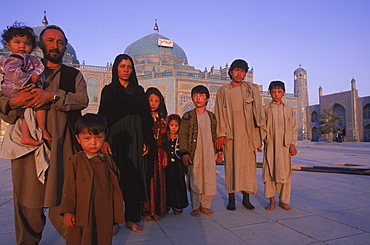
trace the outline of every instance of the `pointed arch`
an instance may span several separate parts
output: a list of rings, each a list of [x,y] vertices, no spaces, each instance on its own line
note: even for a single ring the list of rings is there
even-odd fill
[[[87,80],[87,87],[89,99],[90,104],[91,103],[98,103],[99,93],[99,80],[97,78],[93,77],[92,77]]]
[[[313,123],[317,123],[319,120],[319,115],[316,111],[312,111],[311,116],[311,122]]]
[[[370,103],[368,103],[364,105],[363,108],[363,117],[364,121],[366,119],[370,119]]]
[[[319,141],[320,135],[315,133],[317,128],[315,127],[314,126],[311,130],[311,141]]]
[[[336,114],[336,115],[340,117],[336,124],[337,126],[343,129],[343,135],[345,135],[346,127],[346,111],[344,106],[338,103],[334,103],[334,104],[331,109],[332,109],[332,112]]]
[[[370,142],[370,124],[367,124],[363,129],[363,141],[366,142]]]

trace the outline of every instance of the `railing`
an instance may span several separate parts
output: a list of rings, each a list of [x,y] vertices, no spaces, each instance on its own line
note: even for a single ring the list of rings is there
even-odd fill
[[[195,73],[183,71],[179,71],[173,70],[172,71],[168,71],[159,73],[147,74],[142,75],[138,75],[138,79],[141,80],[147,80],[155,78],[172,77],[179,77],[195,79],[200,79],[216,81],[229,81],[229,77],[220,76],[210,75],[207,73]]]
[[[111,71],[112,67],[108,66],[109,67],[105,66],[97,66],[81,64],[74,64],[68,63],[70,64],[65,64],[65,65],[79,69],[97,70],[100,71]]]

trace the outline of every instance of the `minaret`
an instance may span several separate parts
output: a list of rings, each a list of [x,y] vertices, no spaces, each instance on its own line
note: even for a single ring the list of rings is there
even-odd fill
[[[358,118],[358,91],[356,88],[356,80],[353,78],[352,77],[351,84],[351,100],[352,108],[353,132],[353,137],[356,142],[360,141],[359,133]]]
[[[323,90],[321,86],[318,88],[319,94],[319,96],[320,98],[323,94]]]
[[[306,70],[301,67],[301,64],[294,72],[294,92],[297,96],[298,97],[297,102],[297,113],[298,135],[298,140],[303,140],[307,139],[307,122],[306,107],[309,105],[308,100],[307,78],[307,74]]]

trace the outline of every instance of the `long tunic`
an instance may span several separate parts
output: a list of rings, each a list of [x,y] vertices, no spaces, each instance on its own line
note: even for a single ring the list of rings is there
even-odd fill
[[[114,222],[123,223],[123,200],[118,181],[118,170],[111,157],[107,155],[99,156],[88,156],[82,151],[72,157],[71,161],[67,169],[61,209],[63,213],[70,213],[75,214],[76,220],[76,227],[68,228],[68,233],[67,244],[111,244],[112,240],[111,232],[113,227]]]
[[[148,198],[148,188],[146,175],[147,171],[147,165],[146,158],[141,156],[144,142],[142,130],[142,117],[139,115],[126,115],[109,127],[109,132],[107,139],[112,149],[113,153],[112,157],[117,164],[121,174],[121,179],[120,184],[122,188],[125,201],[131,201],[137,203],[145,203]]]
[[[185,175],[187,170],[182,161],[180,157],[179,158],[178,138],[173,139],[169,139],[166,143],[166,150],[168,154],[168,164],[165,169],[166,179],[166,206],[170,208],[182,209],[188,206],[187,192],[185,180]]]
[[[198,128],[197,147],[196,145],[195,153],[192,165],[189,165],[189,171],[188,175],[189,179],[189,187],[193,192],[206,195],[213,195],[217,194],[216,187],[216,168],[215,157],[213,149],[213,145],[211,127],[211,122],[207,112],[202,114],[197,114]],[[209,146],[212,146],[210,151]]]
[[[61,200],[64,176],[64,166],[75,152],[72,143],[71,130],[68,125],[66,111],[81,110],[88,106],[88,98],[85,80],[80,72],[78,74],[75,80],[75,93],[68,93],[59,88],[61,70],[60,67],[53,71],[47,68],[44,71],[45,77],[44,90],[48,92],[58,92],[60,99],[55,103],[50,103],[50,110],[47,111],[47,130],[52,135],[53,139],[50,144],[51,153],[50,154],[50,165],[47,174],[47,180],[44,185],[38,180],[35,171],[35,159],[33,153],[17,159],[11,160],[12,166],[12,171],[13,189],[14,195],[17,195],[20,204],[30,208],[54,207],[59,205]],[[8,115],[10,120],[16,119],[13,113],[17,110],[10,110],[8,102],[9,98],[0,95],[0,108],[2,119],[7,120]]]
[[[262,117],[263,119],[261,100],[258,89],[254,84],[242,82],[242,84],[233,88],[228,84],[220,88],[217,94],[216,101],[217,137],[226,137],[226,144],[224,148],[225,162],[225,174],[226,190],[230,193],[238,191],[244,191],[250,193],[257,194],[256,167],[256,160],[255,149],[262,144],[261,126],[263,125]]]
[[[191,159],[194,159],[195,151],[197,147],[198,127],[197,114],[196,109],[194,109],[185,113],[182,118],[181,125],[179,132],[179,146],[181,155],[189,154]],[[210,126],[212,137],[212,141],[215,142],[217,136],[216,131],[217,124],[216,117],[214,113],[209,111],[206,111],[211,121],[211,126]],[[213,148],[213,152],[216,150],[214,146]],[[209,148],[210,151],[212,148]]]
[[[113,69],[112,83],[104,87],[101,94],[101,99],[99,109],[99,113],[106,117],[108,124],[108,131],[107,140],[111,148],[113,153],[112,157],[118,166],[122,177],[120,183],[125,201],[125,221],[140,222],[142,210],[142,205],[148,201],[149,189],[149,185],[153,172],[153,159],[155,155],[154,139],[153,134],[153,120],[150,112],[148,100],[143,88],[134,84],[130,84],[126,87],[122,86],[118,80],[117,75],[117,70]],[[142,156],[144,143],[149,149],[150,153],[146,156]],[[114,67],[118,66],[115,62]]]
[[[279,105],[274,102],[272,102],[265,106],[264,105],[264,110],[266,117],[266,130],[267,128],[266,136],[264,140],[265,144],[264,149],[263,179],[264,183],[268,180],[279,183],[288,183],[291,179],[292,174],[291,165],[291,156],[289,152],[289,148],[291,144],[296,144],[297,140],[297,125],[292,106],[284,103]]]
[[[166,125],[164,121],[160,118],[156,118],[154,122],[154,137],[156,140],[157,155],[154,161],[154,171],[153,176],[150,183],[150,196],[148,205],[149,205],[148,209],[150,215],[153,216],[156,214],[164,214],[166,211],[166,182],[165,167],[167,163],[167,153],[163,150],[162,135],[166,133]]]

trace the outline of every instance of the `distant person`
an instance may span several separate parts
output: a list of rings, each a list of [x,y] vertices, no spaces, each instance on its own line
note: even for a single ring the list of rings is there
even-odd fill
[[[156,87],[151,87],[147,89],[146,93],[149,103],[152,117],[154,125],[153,129],[153,133],[155,141],[155,147],[154,152],[156,152],[156,155],[154,159],[154,170],[153,175],[150,182],[150,194],[148,203],[145,208],[146,213],[144,215],[144,222],[160,221],[162,217],[158,215],[166,215],[166,183],[165,168],[167,165],[167,154],[163,147],[163,138],[167,133],[166,119],[167,117],[167,111],[163,95],[161,93]]]
[[[38,169],[40,164],[34,151],[11,160],[13,188],[14,216],[16,239],[17,244],[39,244],[46,221],[44,213],[47,207],[49,218],[56,229],[65,239],[67,230],[63,223],[63,219],[60,215],[60,206],[64,177],[64,169],[70,159],[77,151],[78,146],[75,141],[74,132],[74,124],[81,115],[81,110],[87,107],[88,99],[86,83],[80,71],[62,64],[63,56],[67,48],[67,39],[64,32],[59,26],[49,25],[40,33],[39,44],[44,56],[43,63],[45,67],[43,74],[45,78],[43,89],[30,87],[20,90],[15,97],[10,98],[0,94],[0,113],[3,120],[12,124],[16,123],[18,117],[14,115],[17,109],[24,107],[39,108],[47,104],[50,105],[50,109],[46,111],[47,115],[46,128],[54,140],[46,142],[50,145],[50,161],[43,171],[45,178],[39,179]]]
[[[190,193],[192,207],[193,211],[191,213],[192,216],[200,216],[202,212],[206,215],[213,215],[213,211],[211,210],[212,196],[217,194],[216,185],[216,173],[215,150],[213,146],[216,139],[216,128],[217,124],[215,115],[211,112],[206,110],[206,105],[209,100],[210,96],[208,89],[205,86],[199,85],[192,89],[191,94],[192,100],[196,108],[188,112],[183,115],[179,134],[180,151],[184,165],[188,167],[188,186]]]
[[[105,118],[101,115],[87,113],[76,122],[75,132],[77,140],[83,150],[73,156],[66,168],[61,209],[61,213],[64,217],[64,224],[68,227],[67,232],[67,244],[112,244],[112,232],[114,222],[119,223],[124,223],[123,204],[123,199],[119,184],[119,171],[112,158],[108,155],[101,152],[102,147],[105,139],[107,128],[107,123]]]
[[[264,139],[264,151],[263,174],[263,181],[265,185],[264,195],[266,198],[270,198],[270,203],[265,209],[269,211],[273,211],[276,205],[275,196],[276,191],[278,192],[279,200],[278,206],[290,212],[293,209],[287,205],[290,203],[292,172],[291,156],[297,155],[297,151],[295,145],[297,143],[298,131],[293,107],[283,102],[283,97],[285,93],[285,84],[280,81],[272,81],[269,86],[269,91],[273,101],[263,107],[265,115],[266,125],[266,131]]]
[[[343,142],[343,136],[341,132],[339,130],[336,135],[336,140],[338,143],[339,144]]]
[[[185,175],[188,171],[181,159],[179,145],[179,131],[181,124],[181,117],[176,114],[170,114],[167,119],[167,133],[165,136],[168,138],[164,140],[164,148],[168,155],[168,163],[165,169],[166,181],[166,200],[167,212],[172,209],[174,215],[181,215],[183,211],[188,205],[187,191],[185,179]]]
[[[243,192],[243,204],[247,209],[252,210],[256,208],[251,204],[249,194],[257,194],[256,167],[256,150],[262,143],[261,127],[263,123],[262,103],[259,90],[257,85],[243,81],[248,70],[248,65],[246,61],[239,59],[233,61],[228,72],[232,81],[219,89],[217,93],[215,106],[217,121],[217,136],[216,145],[217,149],[223,149],[225,157],[225,179],[229,202],[226,209],[234,211],[236,209],[235,200],[235,192]]]
[[[1,89],[5,96],[10,97],[16,96],[21,89],[30,86],[43,89],[43,80],[39,77],[44,70],[44,66],[40,60],[36,57],[31,55],[32,51],[37,45],[36,36],[35,36],[32,28],[20,25],[20,24],[16,22],[5,30],[3,31],[2,38],[3,43],[13,54],[3,56],[0,61],[0,72],[4,74],[4,80],[1,84]],[[42,144],[42,141],[35,140],[31,135],[28,127],[27,122],[24,118],[24,109],[20,109],[19,115],[21,118],[21,144],[37,146]],[[37,124],[42,133],[42,138],[51,142],[52,137],[46,129],[46,109],[50,109],[48,105],[43,108],[35,109],[35,113]]]
[[[125,215],[126,227],[135,232],[142,232],[143,228],[137,223],[141,221],[143,206],[148,200],[149,196],[149,185],[153,170],[153,162],[147,158],[151,156],[150,151],[154,151],[153,120],[150,113],[149,102],[142,86],[139,85],[137,79],[133,61],[131,57],[125,54],[119,54],[115,59],[112,69],[112,82],[104,87],[102,91],[99,112],[107,119],[108,127],[107,141],[103,147],[102,152],[111,154],[119,169],[121,174],[121,179],[120,183],[123,193],[125,208]],[[118,232],[118,226],[115,226],[113,232]]]

